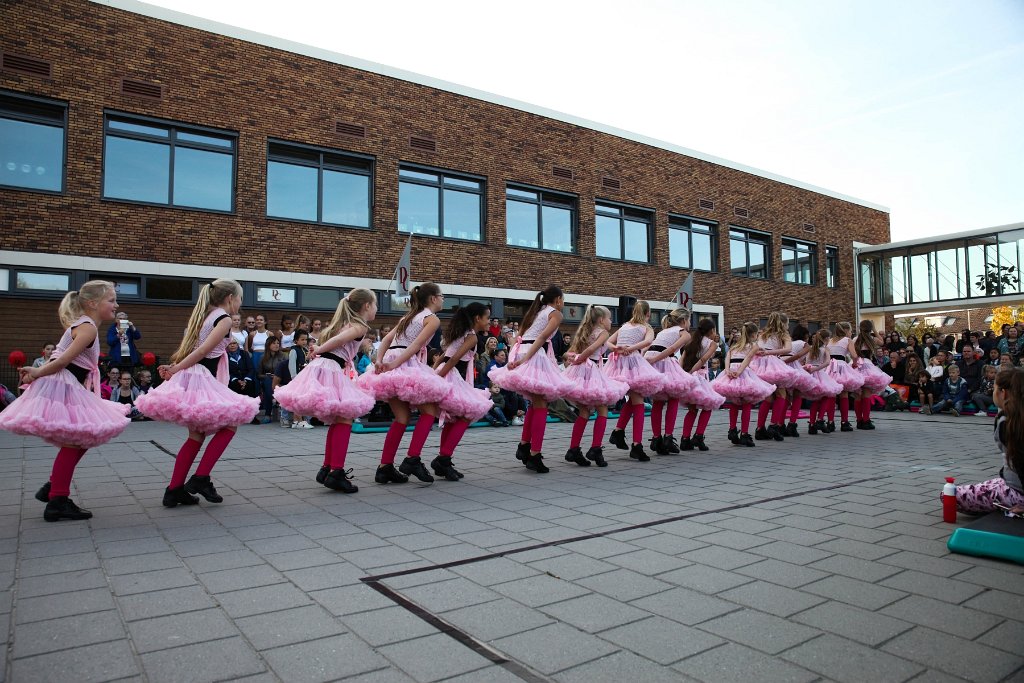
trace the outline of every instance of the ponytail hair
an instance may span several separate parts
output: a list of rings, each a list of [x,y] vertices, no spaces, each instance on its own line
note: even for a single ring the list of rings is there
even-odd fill
[[[779,312],[772,312],[768,318],[764,329],[760,334],[760,339],[767,340],[773,337],[777,338],[783,345],[790,340],[790,336],[788,328],[789,320],[786,314]]]
[[[537,315],[543,306],[552,304],[555,300],[563,296],[562,290],[557,286],[552,284],[537,294],[526,313],[521,324],[521,334],[525,333],[533,323]]]
[[[92,280],[87,282],[77,291],[68,292],[63,298],[58,309],[58,314],[62,325],[66,328],[71,326],[77,320],[85,314],[83,302],[94,302],[102,300],[110,290],[114,290],[114,284],[108,281],[98,280]]]
[[[682,367],[688,371],[694,366],[701,356],[702,342],[705,337],[710,337],[715,329],[715,324],[711,319],[705,318],[698,323],[696,333],[692,335],[690,341],[684,346],[682,357]]]
[[[345,327],[352,324],[357,324],[369,330],[370,324],[358,314],[365,306],[376,301],[376,295],[370,290],[363,288],[357,288],[352,290],[340,301],[332,318],[327,326],[321,329],[317,342],[321,344],[337,334]]]
[[[855,349],[868,348],[873,356],[877,350],[874,337],[875,333],[874,326],[871,320],[865,319],[859,323],[859,333],[855,341]]]
[[[745,349],[753,345],[758,336],[758,326],[754,323],[749,321],[742,324],[740,330],[740,335],[737,346],[741,349]]]
[[[395,337],[399,337],[403,335],[408,326],[409,322],[417,315],[426,308],[430,298],[442,294],[439,286],[432,282],[429,282],[413,287],[410,293],[410,309],[400,320],[394,329]]]
[[[207,309],[211,306],[220,306],[231,296],[242,296],[242,289],[238,282],[228,279],[217,279],[201,288],[197,302],[190,316],[181,344],[171,357],[171,363],[179,362],[194,350],[198,342],[200,330],[207,315]]]
[[[650,328],[649,319],[650,321],[650,307],[647,301],[639,300],[634,305],[631,318],[629,322],[635,325],[645,326]]]
[[[829,339],[841,339],[849,336],[852,332],[852,325],[848,322],[837,322],[835,328],[835,333]]]
[[[446,347],[456,342],[464,336],[468,331],[472,329],[474,320],[479,317],[489,313],[489,307],[482,303],[478,302],[472,302],[456,310],[452,318],[449,322],[442,337],[443,343]]]
[[[810,340],[810,350],[809,354],[812,360],[816,362],[820,354],[822,348],[828,344],[832,336],[828,328],[822,328],[813,335]]]
[[[1006,419],[1005,423],[999,434],[1000,439],[1003,444],[1009,465],[1019,475],[1024,472],[1024,369],[1008,366],[999,371],[996,377],[995,384],[997,388],[1006,391],[1001,410]]]
[[[611,314],[609,309],[603,306],[591,304],[587,306],[582,320],[570,343],[569,351],[579,354],[587,348],[591,342],[591,337],[600,320],[606,317],[610,318]]]
[[[690,312],[688,309],[680,307],[668,312],[661,320],[661,326],[663,330],[678,326],[685,320],[688,320],[690,316]]]

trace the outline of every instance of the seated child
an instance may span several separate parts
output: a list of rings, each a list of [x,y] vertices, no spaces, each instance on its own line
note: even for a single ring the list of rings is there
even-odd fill
[[[919,403],[921,407],[921,412],[927,414],[931,406],[935,402],[934,395],[934,385],[931,380],[931,376],[926,370],[922,370],[917,373],[915,381],[909,388],[909,396],[912,402],[915,401]]]
[[[982,370],[982,377],[976,390],[971,396],[971,400],[978,409],[977,415],[987,417],[989,408],[993,405],[993,397],[996,374],[996,367],[991,365],[985,365]]]
[[[981,514],[994,511],[997,504],[1019,513],[1024,511],[1024,486],[1020,476],[1024,469],[1024,391],[1024,370],[1010,366],[1000,370],[996,377],[992,400],[998,409],[993,435],[996,445],[1003,457],[999,477],[975,484],[957,486],[956,497],[958,510],[970,514]]]
[[[505,398],[500,388],[496,385],[491,385],[489,389],[492,407],[485,417],[488,423],[493,427],[506,427],[510,424],[504,413],[505,402]]]
[[[948,379],[941,383],[941,397],[939,401],[931,406],[930,413],[938,413],[948,410],[953,417],[958,417],[963,410],[963,406],[969,397],[967,381],[960,377],[959,367],[951,364],[948,368]]]

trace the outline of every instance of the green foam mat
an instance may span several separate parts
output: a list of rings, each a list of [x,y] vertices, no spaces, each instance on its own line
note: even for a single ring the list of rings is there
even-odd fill
[[[1006,517],[1001,511],[996,511],[954,531],[947,544],[950,551],[963,554],[1001,559],[1024,564],[1024,519]]]

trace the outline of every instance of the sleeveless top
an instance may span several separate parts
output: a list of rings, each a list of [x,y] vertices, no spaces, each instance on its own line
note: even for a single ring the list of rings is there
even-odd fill
[[[521,336],[524,341],[535,341],[547,325],[551,314],[555,309],[549,305],[545,305],[538,313],[531,325]]]
[[[93,383],[98,394],[99,391],[99,378],[98,363],[100,352],[99,335],[97,330],[97,336],[93,343],[74,358],[70,362],[66,368],[83,384],[90,375],[94,375]],[[95,323],[90,317],[83,315],[74,321],[70,327],[66,329],[51,355],[50,360],[51,362],[66,352],[73,342],[72,331],[82,324],[92,324],[95,328]]]
[[[476,333],[472,330],[468,330],[465,334],[457,339],[452,343],[443,347],[442,354],[445,362],[452,357],[451,353],[455,353],[464,342],[470,338],[476,339]],[[463,376],[467,376],[469,365],[474,359],[476,346],[474,345],[461,357],[455,365],[455,369]]]
[[[244,349],[245,347],[248,336],[247,332],[243,330],[236,331],[232,330],[230,333],[231,337],[239,344],[240,348]]]
[[[834,344],[830,342],[827,347],[829,354],[833,356],[843,356],[844,358],[848,355],[850,339],[848,337],[844,337]]]
[[[261,332],[257,331],[253,333],[253,338],[252,351],[255,353],[261,353],[265,351],[265,347],[268,336],[270,336],[268,331]]]
[[[765,339],[758,337],[757,344],[758,347],[764,350],[769,351],[779,350],[784,346],[781,341],[777,336],[773,336]]]
[[[348,365],[354,363],[357,354],[362,343],[365,338],[365,334],[361,337],[357,338],[343,344],[336,348],[332,351],[319,354],[323,357],[334,361],[344,368]]]
[[[645,355],[649,353],[656,355],[677,342],[684,331],[677,326],[659,331],[655,337],[650,347],[645,351]],[[677,357],[674,353],[672,357]]]
[[[743,362],[746,358],[746,350],[737,347],[730,350],[731,355],[730,359],[730,363],[739,363]],[[746,347],[752,351],[753,351],[753,347]]]
[[[226,348],[231,338],[230,332],[215,345],[199,363],[220,380],[222,375],[221,365],[224,365],[223,375],[226,379],[227,373],[227,363]],[[201,326],[195,348],[199,348],[211,334],[214,328],[220,320],[230,317],[224,309],[218,307],[209,313]]]
[[[603,354],[607,347],[606,342],[596,349],[591,355],[589,359],[595,363],[600,364]],[[596,341],[604,330],[602,329],[595,329],[591,334],[588,342],[588,346]]]
[[[294,331],[289,334],[283,334],[281,338],[281,346],[282,350],[289,350],[294,344]]]
[[[823,347],[818,351],[817,356],[813,357],[811,353],[808,353],[804,358],[804,366],[815,366],[827,364],[830,358],[830,352],[828,348]]]
[[[646,326],[636,325],[632,323],[625,323],[620,327],[617,338],[619,346],[627,346],[634,345],[642,341],[646,336],[647,330]]]
[[[797,362],[799,362],[791,359],[801,352],[807,346],[806,342],[799,340],[795,340],[791,342],[792,347],[789,355],[781,357],[785,360],[788,356],[791,360],[786,360],[786,362],[790,364]]]

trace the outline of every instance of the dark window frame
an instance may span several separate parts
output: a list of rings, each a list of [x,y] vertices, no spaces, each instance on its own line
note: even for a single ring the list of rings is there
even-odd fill
[[[594,202],[595,214],[595,256],[599,259],[627,263],[654,265],[653,256],[655,249],[655,231],[656,209],[621,203],[596,197]],[[596,255],[596,224],[598,216],[619,219],[619,235],[620,257],[614,257]],[[637,221],[644,221],[647,225],[647,260],[639,261],[625,258],[625,246],[626,242],[625,223],[627,219]],[[608,209],[602,214],[602,205]],[[627,212],[633,213],[627,217]],[[613,212],[617,210],[617,215]]]
[[[237,211],[237,181],[239,166],[238,132],[171,120],[105,109],[103,113],[103,144],[100,186],[101,201],[107,201],[228,215],[235,215]],[[174,184],[175,150],[179,147],[225,154],[225,148],[194,141],[179,141],[177,136],[179,132],[218,137],[231,140],[230,155],[232,160],[231,177],[231,208],[226,210],[174,204]],[[107,166],[107,136],[168,145],[169,149],[168,170],[168,202],[156,202],[105,196],[105,182]],[[138,132],[110,129],[111,119],[129,124],[138,124],[169,129],[166,139]]]
[[[269,220],[281,221],[364,230],[374,230],[375,193],[374,188],[376,165],[376,158],[371,155],[324,147],[303,144],[275,138],[267,138],[267,155],[266,176],[268,180],[264,205],[264,215]],[[282,216],[270,215],[269,210],[270,193],[269,184],[269,166],[271,162],[286,163],[318,170],[317,181],[317,220],[311,220]],[[363,226],[328,222],[323,220],[323,177],[325,168],[368,177],[368,226]],[[272,149],[275,145],[292,148],[319,155],[319,160],[316,165],[285,155],[272,153]],[[325,163],[325,155],[330,155],[347,158],[361,163],[365,163],[367,167],[365,171],[357,168]]]
[[[804,286],[814,286],[818,284],[817,268],[818,264],[818,243],[782,235],[780,239],[780,263],[782,267],[782,282]],[[786,250],[792,251],[794,255],[794,264],[798,280],[786,280],[786,272],[785,258],[783,255]],[[803,282],[799,280],[801,270],[800,265],[804,256],[809,257],[809,264],[810,282]]]
[[[68,114],[69,104],[65,101],[37,96],[10,90],[0,89],[0,118],[7,118],[40,125],[49,125],[55,127],[56,119],[26,112],[17,112],[7,108],[4,103],[5,99],[23,102],[27,105],[31,103],[39,106],[59,109],[61,113],[60,126],[63,132],[61,170],[60,180],[61,186],[60,190],[47,190],[14,185],[0,184],[0,189],[39,193],[60,196],[65,194],[67,185],[68,137]]]
[[[523,183],[506,182],[505,188],[506,214],[506,246],[534,251],[565,255],[579,255],[579,198],[578,194],[544,188]],[[515,244],[508,242],[508,219],[507,204],[509,200],[537,206],[538,247],[533,247]],[[567,251],[543,248],[543,209],[544,205],[553,208],[566,209],[570,211],[570,231],[571,249]],[[511,197],[507,194],[509,189],[533,192],[538,193],[538,199],[534,200],[518,197]],[[545,195],[561,197],[571,200],[572,206],[568,207],[564,204],[544,200]]]
[[[34,267],[10,265],[1,266],[9,271],[9,281],[7,290],[3,291],[3,295],[21,297],[57,299],[62,299],[70,291],[76,290],[80,285],[76,285],[75,271],[71,270],[58,268]],[[20,273],[29,273],[33,274],[66,276],[68,280],[68,288],[64,290],[52,290],[25,288],[18,288],[17,278]]]
[[[669,267],[684,270],[696,270],[700,272],[718,272],[719,242],[718,223],[681,214],[670,213],[669,218],[669,238],[668,242],[669,248]],[[711,269],[693,268],[693,228],[694,224],[707,227],[707,233],[710,239],[710,257]],[[687,239],[689,259],[689,266],[676,265],[672,264],[671,243],[672,230],[687,232]],[[679,223],[686,222],[685,226]]]
[[[826,271],[825,278],[825,286],[831,289],[838,289],[840,285],[839,280],[840,269],[839,254],[839,247],[826,244],[825,247]]]
[[[487,177],[470,173],[412,163],[400,162],[398,172],[399,195],[402,182],[438,189],[438,235],[398,231],[398,235],[417,235],[425,238],[451,240],[463,243],[485,244],[487,240],[486,224],[487,220]],[[454,185],[448,189],[480,195],[480,239],[463,238],[445,234],[444,219],[444,194],[446,177],[458,180],[478,182],[480,186],[478,190]],[[421,179],[405,177],[401,175],[402,169],[414,172],[436,174],[440,178],[436,183]],[[399,216],[401,211],[399,200]]]
[[[768,281],[772,280],[772,234],[738,225],[730,225],[728,238],[730,242],[730,274],[739,277]],[[750,247],[751,242],[765,245],[765,276],[763,277],[751,274]],[[743,241],[745,251],[745,273],[734,273],[731,263],[732,255],[732,240]],[[745,233],[743,237],[734,237],[733,231]]]

